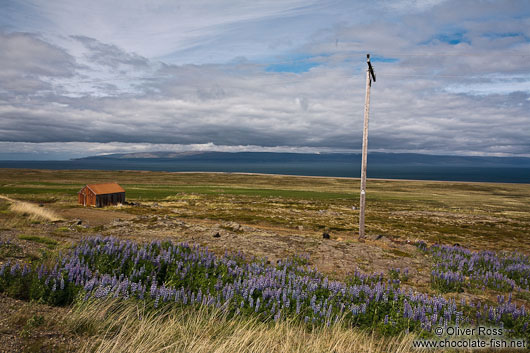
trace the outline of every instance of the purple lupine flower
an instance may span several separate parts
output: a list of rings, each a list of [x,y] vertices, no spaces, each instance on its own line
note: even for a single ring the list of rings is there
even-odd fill
[[[120,295],[124,298],[135,294],[142,300],[147,287],[141,281],[151,282],[151,298],[155,299],[157,306],[160,299],[180,301],[184,304],[216,305],[228,311],[232,298],[244,298],[241,305],[252,298],[251,307],[257,312],[265,310],[279,321],[282,311],[287,314],[292,299],[295,304],[297,315],[309,309],[303,320],[328,325],[338,320],[339,315],[333,312],[334,308],[342,313],[346,310],[354,316],[367,312],[368,305],[379,306],[380,302],[394,301],[403,303],[403,316],[418,322],[424,330],[428,330],[439,321],[442,325],[470,322],[457,308],[455,301],[402,290],[379,274],[367,275],[356,272],[356,279],[351,286],[337,281],[330,281],[314,269],[297,265],[293,260],[281,261],[277,267],[267,266],[262,262],[245,263],[240,261],[241,257],[229,256],[218,258],[200,248],[181,245],[172,245],[161,247],[160,241],[136,247],[132,242],[100,237],[96,239],[86,238],[70,255],[62,256],[49,275],[43,274],[46,286],[52,278],[56,289],[64,275],[73,286],[79,286],[96,298]],[[433,279],[450,286],[461,285],[460,280],[466,275],[465,281],[482,281],[489,287],[508,289],[527,284],[529,280],[511,276],[520,276],[522,267],[516,263],[525,257],[502,256],[491,253],[474,253],[461,249],[441,248],[437,251],[447,259],[433,268]],[[190,281],[190,276],[198,268],[205,273],[203,278],[207,278],[207,293],[195,292],[186,284],[179,288],[166,287],[168,277],[162,279],[157,264],[174,264],[176,271],[167,275],[176,280],[180,278]],[[524,307],[519,308],[509,300],[499,298],[499,305],[493,308],[492,322],[498,322],[503,315],[510,315],[515,321],[526,314]],[[111,273],[99,273],[94,265],[99,255],[105,253],[116,259],[116,267]],[[226,276],[220,277],[216,267],[221,265]],[[123,271],[124,266],[131,266],[129,278]],[[146,276],[146,264],[155,270]],[[386,322],[391,323],[388,313],[383,313]],[[158,288],[157,278],[163,283]],[[325,289],[325,295],[321,294],[320,289]],[[463,307],[467,304],[463,301],[459,304]],[[236,308],[236,313],[240,313],[240,308]],[[4,272],[8,268],[3,264]],[[505,271],[511,265],[510,272]],[[471,268],[475,273],[469,274]],[[16,276],[21,272],[15,270]],[[477,313],[480,317],[480,308]]]
[[[20,267],[18,263],[14,263],[16,264],[13,266],[11,266],[11,270],[10,272],[11,276],[15,276],[17,271],[18,271]]]
[[[155,280],[154,278],[151,285],[150,292],[151,298],[155,298],[157,294],[158,290],[157,285]]]

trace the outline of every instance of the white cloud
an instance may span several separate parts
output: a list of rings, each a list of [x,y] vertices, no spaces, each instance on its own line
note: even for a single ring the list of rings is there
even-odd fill
[[[318,4],[289,1],[220,4],[216,2],[187,4],[178,9],[171,2],[155,5],[132,2],[124,9],[117,3],[75,3],[51,2],[30,8],[29,4],[10,7],[5,26],[13,30],[16,26],[11,21],[38,10],[40,16],[17,25],[40,34],[0,31],[0,141],[13,147],[8,151],[53,152],[58,145],[71,149],[71,154],[178,149],[281,149],[305,151],[354,151],[360,149],[364,92],[365,52],[372,53],[378,79],[372,90],[372,113],[370,125],[370,150],[459,154],[498,154],[529,155],[530,112],[530,59],[530,8],[516,3],[506,8],[493,1],[479,8],[470,1],[392,2],[402,10],[393,13],[384,3],[327,2]],[[276,72],[268,64],[282,62],[282,72]],[[299,63],[306,64],[307,70],[295,70]],[[456,3],[461,11],[453,12]]]
[[[113,44],[146,57],[162,57],[177,52],[183,54],[199,46],[206,45],[212,47],[212,41],[226,34],[232,36],[242,33],[253,27],[259,27],[258,31],[253,31],[254,36],[268,27],[262,22],[279,20],[305,14],[321,6],[315,1],[288,0],[276,1],[265,0],[253,1],[231,1],[227,2],[207,0],[177,3],[171,0],[151,2],[132,0],[126,2],[57,0],[52,2],[30,1],[8,8],[12,15],[5,20],[7,25],[15,28],[23,24],[31,31],[41,31],[45,29],[47,33],[57,36],[67,34],[84,36],[104,41],[112,39]],[[241,54],[234,55],[234,48],[228,48],[232,43],[214,44],[216,49],[226,48],[221,54],[232,53],[231,58]],[[278,38],[263,37],[269,44],[285,37],[285,30],[282,34],[278,33]],[[257,41],[249,36],[244,45],[251,45]],[[268,28],[269,36],[276,28]],[[194,57],[196,63],[200,57]]]

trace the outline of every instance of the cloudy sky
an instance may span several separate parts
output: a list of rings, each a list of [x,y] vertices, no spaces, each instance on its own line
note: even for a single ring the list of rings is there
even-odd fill
[[[530,2],[526,0],[374,0],[360,1],[264,0],[124,1],[82,0],[26,1],[0,0],[0,159],[64,159],[104,153],[147,151],[221,150],[226,151],[293,151],[308,152],[347,151],[358,152],[361,146],[366,62],[366,52],[372,55],[378,81],[372,85],[369,151],[470,155],[530,156]]]

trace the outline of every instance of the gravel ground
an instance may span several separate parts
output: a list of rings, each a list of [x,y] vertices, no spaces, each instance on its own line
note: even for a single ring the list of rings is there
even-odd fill
[[[71,352],[82,343],[81,338],[68,332],[62,325],[62,320],[68,312],[68,309],[27,302],[10,298],[0,293],[0,310],[2,314],[0,316],[0,352]]]

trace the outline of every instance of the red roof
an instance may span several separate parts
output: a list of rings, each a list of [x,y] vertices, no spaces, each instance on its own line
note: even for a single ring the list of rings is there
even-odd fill
[[[121,193],[126,191],[118,184],[116,183],[102,183],[100,184],[87,184],[86,187],[93,191],[96,195],[104,194]]]

